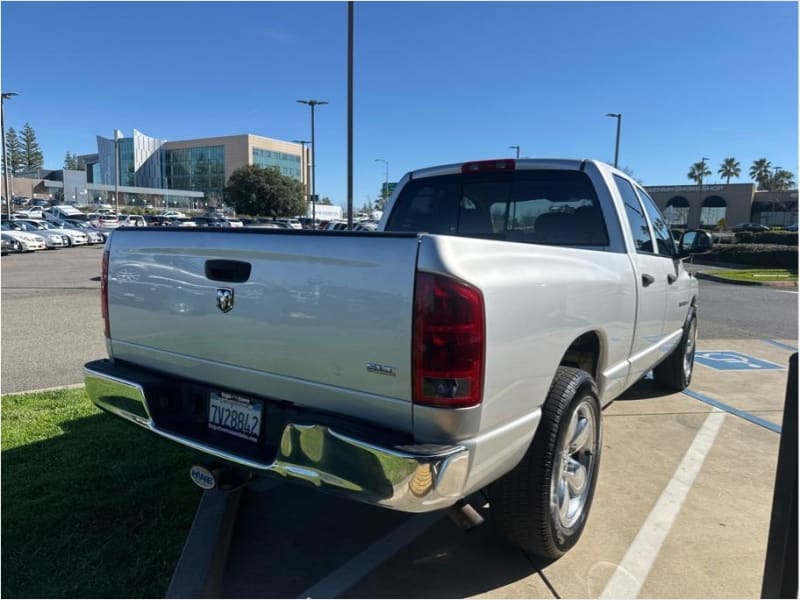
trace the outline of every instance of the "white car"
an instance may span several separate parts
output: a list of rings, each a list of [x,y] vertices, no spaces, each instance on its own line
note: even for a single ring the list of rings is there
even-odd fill
[[[159,215],[168,219],[184,219],[188,217],[185,214],[179,211],[167,211],[160,214],[162,215]]]
[[[23,210],[19,210],[16,214],[25,218],[32,219],[44,219],[44,212],[41,206],[35,206]]]
[[[25,222],[35,227],[40,232],[46,231],[63,236],[67,237],[69,246],[84,245],[88,243],[89,239],[87,234],[77,230],[58,227],[51,222],[34,220],[26,220]]]
[[[10,228],[8,224],[4,222],[2,225],[2,233],[4,238],[9,239],[19,252],[31,252],[37,250],[41,250],[46,248],[45,242],[41,236],[34,235],[21,230],[14,230]]]
[[[9,224],[11,230],[22,231],[26,233],[40,237],[45,242],[46,248],[52,250],[69,246],[69,238],[65,235],[61,234],[57,232],[38,228],[32,221],[17,219]]]

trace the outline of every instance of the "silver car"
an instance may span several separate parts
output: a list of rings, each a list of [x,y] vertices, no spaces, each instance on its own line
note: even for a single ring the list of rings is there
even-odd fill
[[[37,220],[24,220],[23,222],[33,226],[41,232],[46,231],[66,237],[68,242],[67,246],[84,245],[88,243],[88,235],[79,230],[63,228],[57,226],[50,222]]]

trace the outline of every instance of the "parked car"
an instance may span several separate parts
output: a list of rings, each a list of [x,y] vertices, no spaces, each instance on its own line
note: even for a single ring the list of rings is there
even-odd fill
[[[15,246],[11,239],[12,238],[7,237],[5,233],[2,234],[2,239],[0,239],[0,255],[5,256],[11,252],[16,251]]]
[[[376,231],[378,227],[378,223],[374,221],[368,220],[360,221],[353,224],[353,231]]]
[[[10,229],[15,230],[24,231],[30,234],[41,237],[45,244],[47,249],[56,249],[70,246],[68,237],[59,232],[45,229],[38,226],[32,221],[19,219],[9,223]]]
[[[763,232],[770,231],[770,227],[765,225],[754,223],[748,223],[739,224],[731,228],[732,231],[737,232]]]
[[[67,237],[69,246],[84,245],[88,243],[88,235],[78,230],[58,227],[54,222],[29,220],[25,223],[33,224],[39,231],[49,231]]]
[[[798,231],[798,224],[794,224],[786,227],[786,231],[790,231],[794,232]]]
[[[144,227],[148,226],[147,222],[144,216],[140,215],[120,215],[118,225],[120,227]]]
[[[104,333],[110,358],[85,364],[86,392],[96,405],[142,428],[260,476],[279,478],[378,506],[412,513],[449,509],[464,519],[467,498],[485,490],[499,533],[523,550],[551,561],[567,552],[581,537],[592,503],[603,446],[601,409],[652,370],[655,384],[674,392],[688,387],[693,371],[697,325],[698,284],[681,260],[712,248],[709,232],[687,230],[676,245],[656,204],[636,180],[606,164],[591,160],[509,159],[443,165],[411,172],[400,180],[377,229],[394,235],[317,235],[300,232],[229,232],[129,230],[115,231],[106,246],[102,268]],[[170,310],[163,299],[191,285],[196,294],[182,300],[181,311]],[[208,489],[218,483],[211,469],[191,468],[192,479]],[[136,269],[135,280],[117,275],[127,265]],[[158,277],[159,288],[141,285]],[[325,322],[326,335],[314,335]]]
[[[119,217],[113,213],[90,213],[87,217],[90,224],[96,228],[103,229],[114,229],[119,227]]]
[[[187,215],[179,211],[173,210],[162,212],[160,216],[170,219],[181,218],[187,218]]]
[[[88,238],[88,244],[97,244],[105,242],[108,236],[108,232],[92,227],[88,222],[78,221],[66,220],[57,225],[59,227],[69,229],[73,229],[85,233]]]
[[[20,229],[12,230],[10,222],[6,221],[0,225],[4,237],[13,241],[16,246],[18,252],[29,252],[46,249],[46,245],[42,237],[30,234]]]
[[[59,222],[65,219],[80,220],[87,220],[87,215],[73,206],[67,205],[56,205],[49,208],[44,211],[44,218],[48,221]]]
[[[25,218],[36,219],[44,219],[44,209],[40,206],[31,206],[26,209],[18,210],[16,214],[21,215]]]
[[[277,219],[278,222],[285,223],[289,228],[296,229],[303,229],[303,225],[299,219],[283,218],[285,219]]]

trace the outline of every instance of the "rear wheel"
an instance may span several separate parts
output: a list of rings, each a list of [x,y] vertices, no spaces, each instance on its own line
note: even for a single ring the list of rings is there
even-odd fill
[[[530,447],[520,463],[511,471],[489,486],[491,510],[496,527],[506,539],[523,550],[548,559],[558,558],[576,544],[584,528],[592,502],[597,476],[602,443],[601,413],[597,389],[592,377],[583,370],[560,366],[542,409],[542,418]]]
[[[696,311],[692,308],[686,322],[681,340],[679,344],[668,357],[653,370],[654,380],[660,385],[674,391],[682,391],[690,385],[692,376],[696,345],[697,324]]]

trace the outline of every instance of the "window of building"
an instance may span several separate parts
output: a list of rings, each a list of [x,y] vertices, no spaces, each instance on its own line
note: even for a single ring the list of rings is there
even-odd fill
[[[252,164],[261,167],[277,167],[282,174],[301,181],[301,156],[271,151],[259,148],[253,148],[252,153]]]
[[[701,210],[700,223],[701,228],[710,229],[716,228],[726,217],[726,202],[721,196],[711,196],[704,199]]]
[[[681,196],[676,196],[667,201],[664,216],[668,225],[681,228],[687,228],[688,226],[690,205],[689,200]]]

